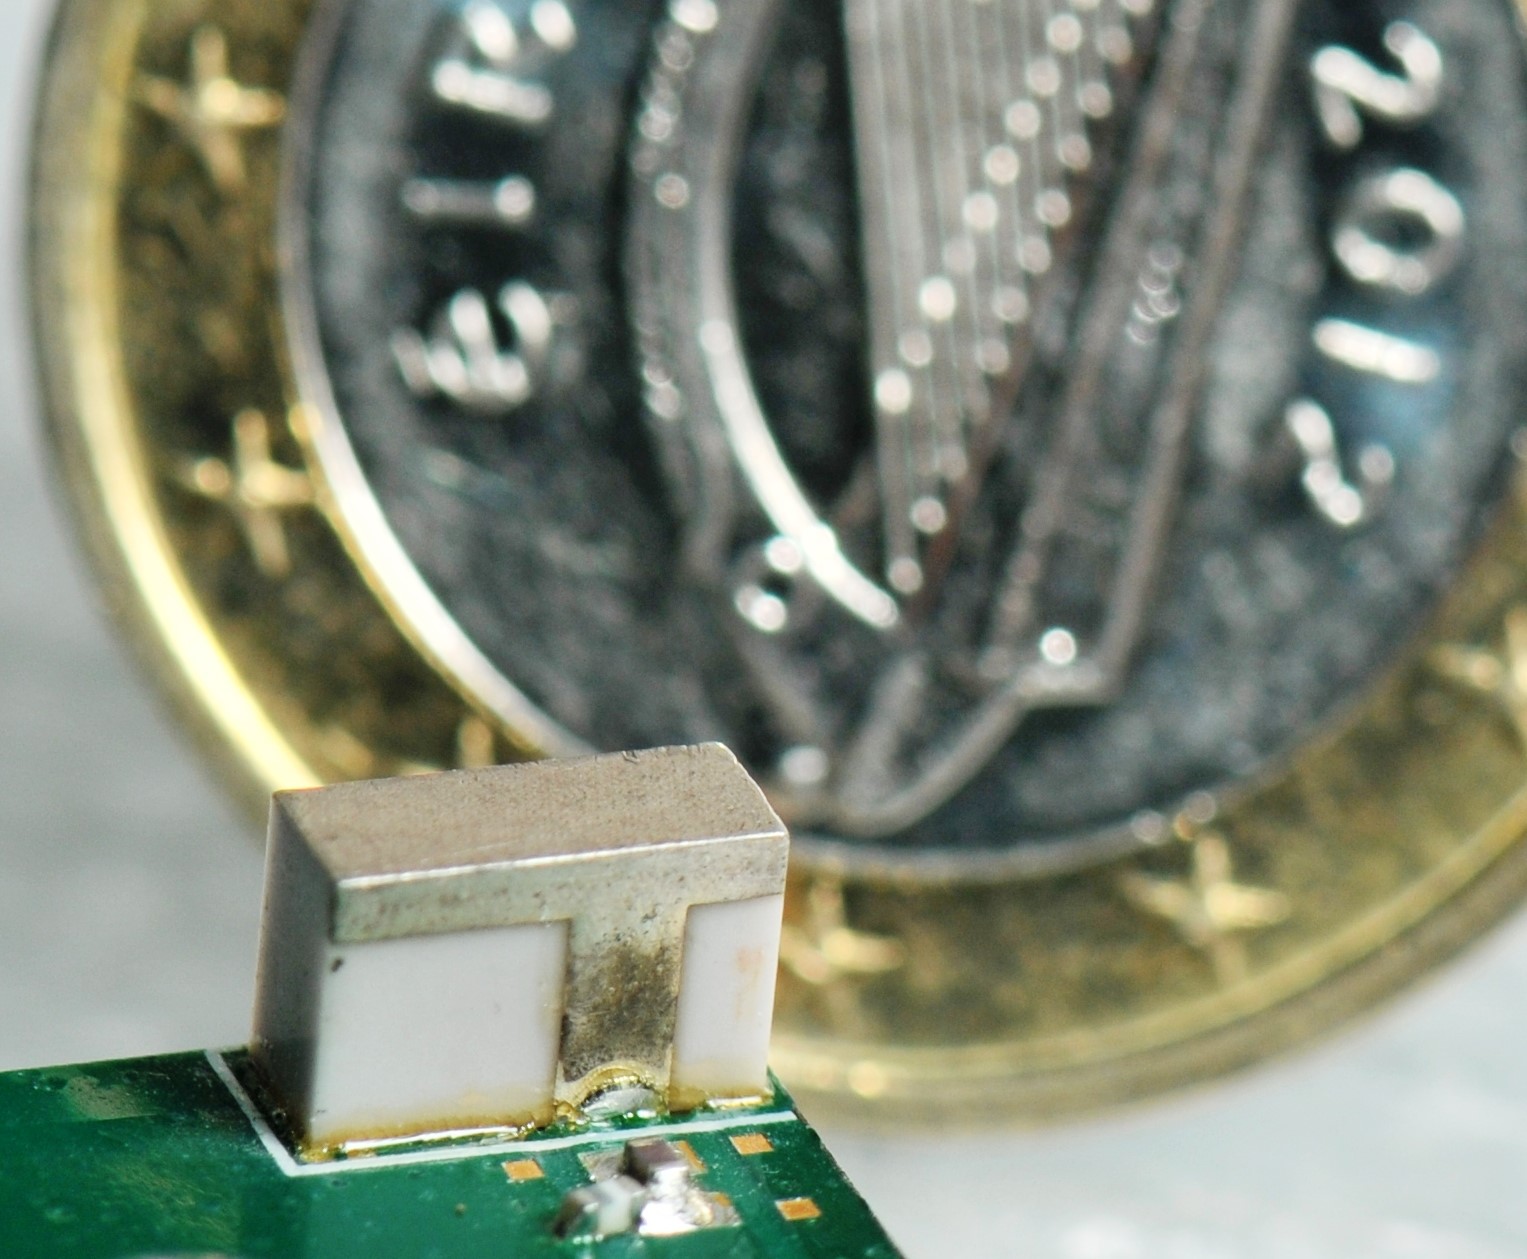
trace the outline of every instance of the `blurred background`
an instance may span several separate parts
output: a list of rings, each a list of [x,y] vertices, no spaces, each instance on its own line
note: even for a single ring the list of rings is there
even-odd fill
[[[1527,922],[1523,917],[1359,1027],[1250,1075],[1115,1116],[1032,1132],[869,1134],[830,1129],[831,1146],[912,1259],[1031,1257],[1045,1259],[1518,1259],[1527,1249]],[[35,414],[20,262],[31,102],[51,0],[0,0],[0,527],[0,1069],[240,1043],[248,1030],[261,869],[257,829],[231,808],[110,634],[65,521]]]

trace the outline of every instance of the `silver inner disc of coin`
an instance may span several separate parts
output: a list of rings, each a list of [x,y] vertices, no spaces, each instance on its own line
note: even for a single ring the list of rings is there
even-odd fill
[[[1156,842],[1174,812],[1253,785],[1359,701],[1422,627],[1506,492],[1527,346],[1527,81],[1514,10],[1506,0],[641,0],[329,0],[309,40],[284,199],[285,298],[301,386],[323,416],[314,442],[341,515],[408,628],[476,698],[556,753],[721,739],[763,780],[807,851],[954,874],[1058,872]]]

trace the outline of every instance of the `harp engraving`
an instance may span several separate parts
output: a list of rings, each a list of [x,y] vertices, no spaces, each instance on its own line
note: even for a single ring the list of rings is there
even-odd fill
[[[865,362],[873,438],[858,476],[839,502],[813,502],[772,430],[743,353],[730,253],[732,194],[752,96],[782,0],[747,4],[716,0],[702,24],[685,26],[683,5],[659,35],[635,148],[629,268],[650,420],[683,503],[695,569],[737,608],[740,652],[784,737],[810,752],[811,780],[774,784],[795,822],[868,838],[904,829],[957,793],[1038,707],[1105,704],[1118,691],[1144,626],[1172,522],[1210,339],[1232,273],[1256,167],[1286,59],[1296,0],[844,0],[843,15],[867,302]],[[793,640],[843,634],[859,645],[852,677],[788,668]]]

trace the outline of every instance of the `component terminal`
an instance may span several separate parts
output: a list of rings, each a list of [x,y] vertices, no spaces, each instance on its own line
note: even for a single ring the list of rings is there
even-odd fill
[[[555,1121],[642,1111],[677,1111],[770,1095],[767,1059],[788,847],[787,830],[728,749],[706,745],[280,792],[273,800],[251,1059],[295,1139],[310,1156],[371,1152],[389,1145],[540,1127]],[[565,1227],[576,1234],[613,1212],[687,1219],[704,1205],[688,1199],[672,1165],[634,1147],[621,1178],[634,1186],[627,1202],[571,1204]]]
[[[706,1192],[694,1181],[692,1160],[680,1146],[661,1138],[640,1138],[627,1141],[612,1167],[601,1167],[599,1159],[589,1160],[594,1181],[565,1195],[553,1229],[558,1236],[574,1240],[594,1240],[631,1233],[647,1237],[675,1236],[703,1229],[736,1225],[737,1213],[724,1195]]]

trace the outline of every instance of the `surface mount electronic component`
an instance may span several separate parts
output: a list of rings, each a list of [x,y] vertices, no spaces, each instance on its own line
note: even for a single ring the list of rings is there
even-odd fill
[[[531,1127],[632,1089],[676,1110],[717,1098],[756,1098],[768,1093],[767,1052],[788,849],[787,833],[759,790],[726,749],[714,745],[280,793],[273,803],[253,1053],[302,1140],[322,1148],[448,1130]]]
[[[766,1067],[788,841],[783,825],[729,751],[714,745],[338,786],[278,795],[273,803],[254,1035],[249,1049],[0,1075],[0,1253],[33,1256],[372,1256],[553,1254],[611,1243],[623,1254],[748,1255],[893,1256],[896,1251]]]

